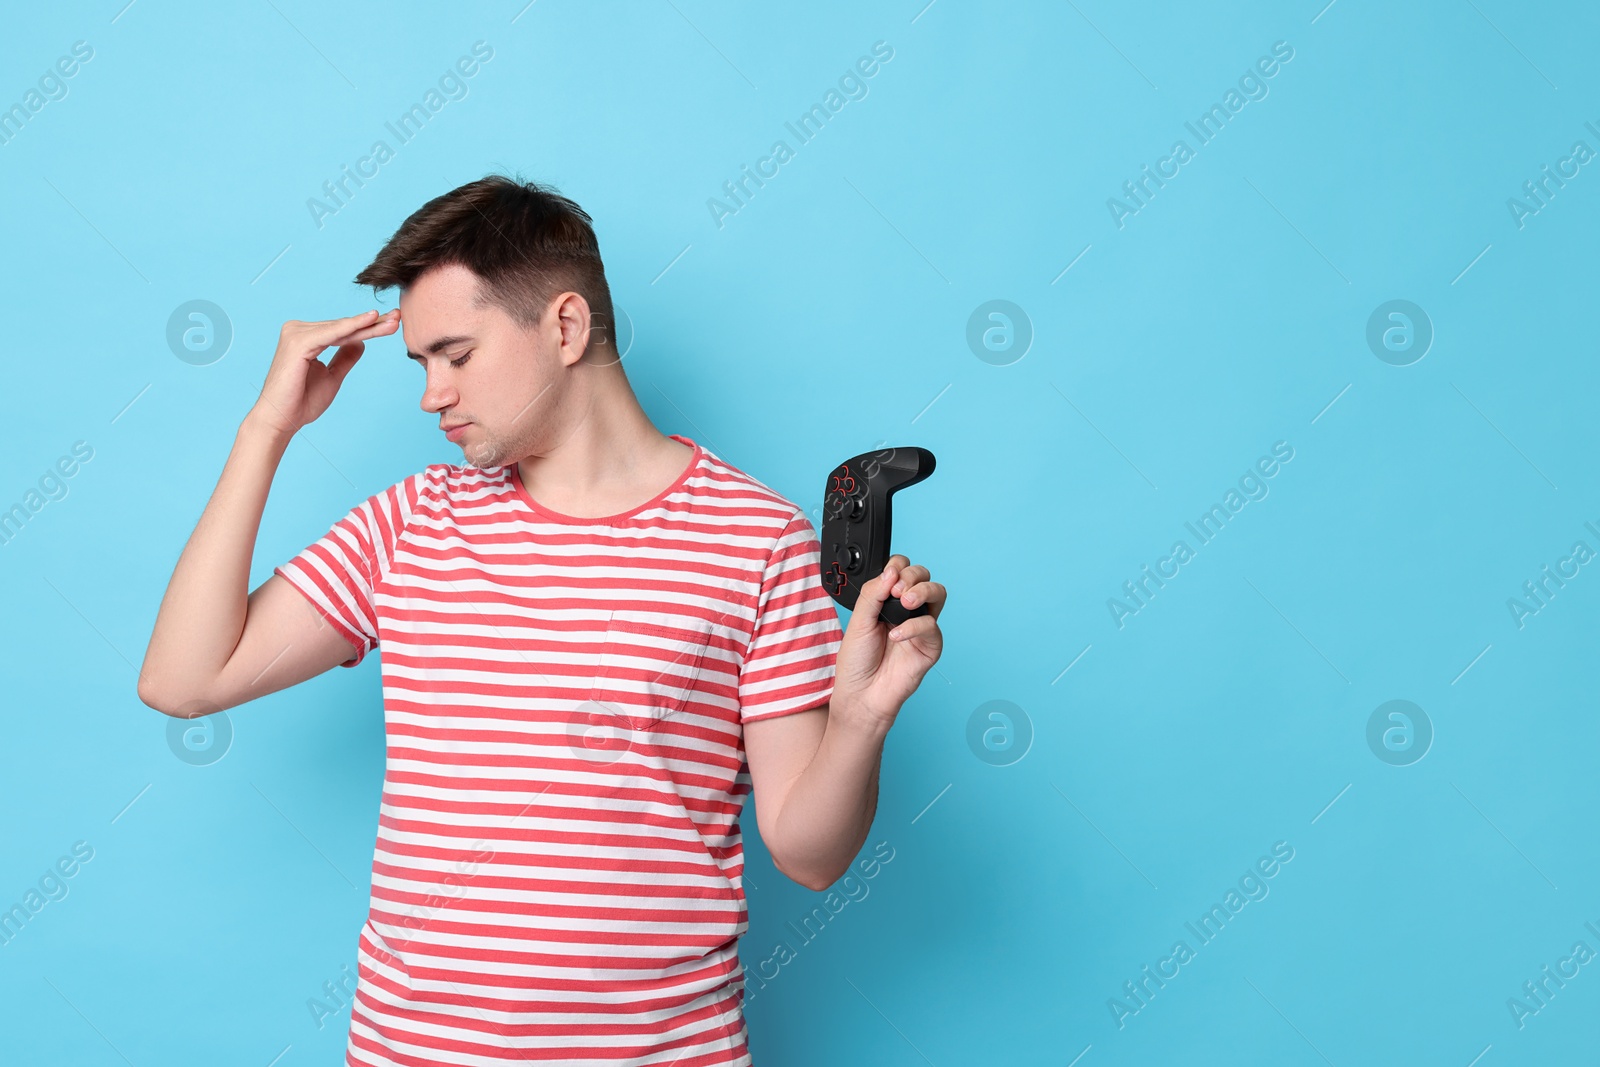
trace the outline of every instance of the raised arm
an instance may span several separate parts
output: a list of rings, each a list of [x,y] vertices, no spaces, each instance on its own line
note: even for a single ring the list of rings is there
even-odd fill
[[[365,339],[394,332],[400,321],[396,310],[381,317],[373,312],[325,322],[286,322],[260,398],[242,422],[216,487],[178,561],[160,607],[138,681],[137,693],[143,703],[167,714],[186,717],[224,709],[302,681],[350,658],[354,650],[288,584],[275,575],[247,596],[249,566],[271,482],[292,434],[325,412],[343,380],[363,352]],[[340,347],[326,366],[318,357],[333,344]]]

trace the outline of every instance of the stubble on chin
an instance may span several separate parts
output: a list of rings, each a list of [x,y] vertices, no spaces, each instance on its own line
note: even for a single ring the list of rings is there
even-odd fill
[[[465,453],[465,458],[469,464],[480,469],[486,469],[501,465],[498,456],[499,451],[493,439],[486,439],[468,448]]]

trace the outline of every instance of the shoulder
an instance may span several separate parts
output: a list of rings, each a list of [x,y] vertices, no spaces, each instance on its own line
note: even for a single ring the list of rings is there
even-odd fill
[[[704,456],[696,478],[698,494],[708,498],[716,508],[764,535],[770,546],[776,547],[779,542],[792,539],[799,535],[815,537],[815,528],[805,509],[788,497],[754,476],[704,449]]]
[[[373,512],[393,528],[393,536],[402,536],[421,522],[426,525],[450,521],[453,516],[476,507],[492,506],[492,502],[502,498],[509,485],[504,468],[481,469],[469,466],[436,463],[406,477],[375,494],[368,502]]]

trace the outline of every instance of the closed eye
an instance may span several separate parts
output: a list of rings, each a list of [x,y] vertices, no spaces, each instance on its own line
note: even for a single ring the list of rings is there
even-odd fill
[[[470,358],[473,353],[469,350],[460,357],[450,361],[451,366],[459,368],[465,364]],[[421,366],[425,366],[425,359],[420,356],[413,355],[408,357]]]

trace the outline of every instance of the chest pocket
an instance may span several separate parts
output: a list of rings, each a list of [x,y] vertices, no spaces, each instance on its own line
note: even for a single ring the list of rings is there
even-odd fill
[[[681,714],[692,702],[706,666],[711,633],[709,621],[700,617],[620,608],[612,613],[593,697],[630,721],[636,729],[648,730],[655,722]]]

